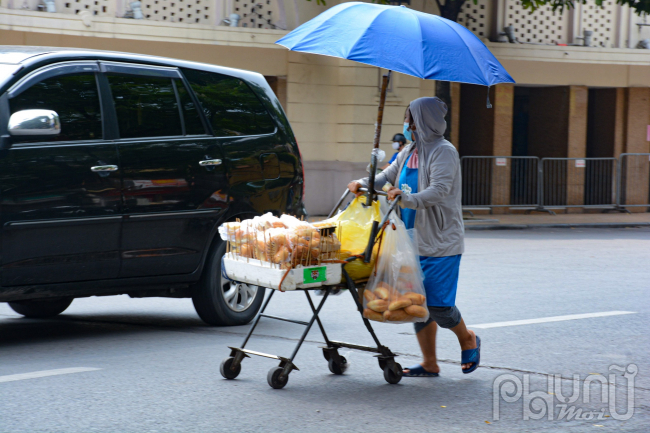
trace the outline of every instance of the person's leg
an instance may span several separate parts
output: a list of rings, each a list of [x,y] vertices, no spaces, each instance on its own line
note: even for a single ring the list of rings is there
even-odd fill
[[[429,321],[422,324],[416,323],[415,325],[417,339],[423,355],[423,360],[420,364],[427,372],[434,373],[439,373],[440,369],[437,363],[436,350],[436,343],[437,325],[435,321]],[[404,369],[404,373],[408,373],[410,369]]]
[[[476,336],[473,330],[468,330],[465,324],[463,319],[461,317],[460,323],[454,327],[450,328],[456,335],[460,344],[461,350],[466,350],[473,349],[477,348]],[[463,364],[462,363],[461,368],[465,370],[471,367],[473,363]]]

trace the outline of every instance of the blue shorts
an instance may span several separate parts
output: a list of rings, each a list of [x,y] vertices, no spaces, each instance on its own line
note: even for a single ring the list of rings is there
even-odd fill
[[[459,275],[459,268],[462,255],[458,255],[445,257],[432,257],[420,256],[420,261],[424,277],[424,284],[427,300],[427,305],[435,307],[450,307],[455,306],[456,294]]]

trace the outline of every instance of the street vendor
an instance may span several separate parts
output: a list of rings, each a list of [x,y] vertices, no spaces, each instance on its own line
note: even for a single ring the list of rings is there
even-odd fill
[[[388,163],[381,167],[381,171],[387,169],[396,159],[398,154],[403,150],[407,143],[405,135],[401,133],[397,133],[393,136],[393,140],[392,147],[396,151],[391,158]]]
[[[456,294],[461,257],[464,250],[464,231],[461,200],[461,172],[458,152],[452,144],[443,137],[446,127],[447,105],[438,97],[423,97],[411,102],[405,113],[404,134],[412,143],[404,147],[392,164],[375,178],[375,187],[379,189],[388,182],[392,185],[387,192],[389,201],[400,195],[401,217],[408,229],[415,228],[418,234],[420,261],[424,276],[427,304],[430,314],[428,321],[414,324],[417,337],[423,356],[423,362],[405,369],[403,377],[437,377],[440,371],[436,355],[436,340],[437,326],[453,330],[461,346],[461,367],[464,374],[474,372],[480,364],[480,338],[467,328],[456,305]],[[359,187],[367,187],[368,178],[349,183],[348,188],[359,197]]]

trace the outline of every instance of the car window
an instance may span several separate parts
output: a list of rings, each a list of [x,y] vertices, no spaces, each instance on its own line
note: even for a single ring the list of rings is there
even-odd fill
[[[185,87],[181,80],[176,80],[176,85],[182,109],[186,134],[189,135],[196,135],[205,134],[206,132],[200,117],[200,114],[195,105],[188,91]]]
[[[102,139],[102,127],[101,112],[98,91],[95,75],[90,73],[57,76],[40,81],[10,100],[10,109],[12,114],[21,110],[34,109],[42,109],[53,110],[59,115],[61,126],[61,131],[58,135],[42,137],[14,137],[14,141],[26,142],[90,140]]]
[[[275,132],[275,125],[273,120],[262,103],[245,82],[237,78],[214,73],[189,69],[183,69],[184,74],[188,80],[192,88],[197,95],[205,114],[213,128],[215,135],[222,136],[257,135]]]
[[[178,105],[171,78],[113,74],[107,74],[117,115],[120,138],[132,138],[182,135],[181,120]]]

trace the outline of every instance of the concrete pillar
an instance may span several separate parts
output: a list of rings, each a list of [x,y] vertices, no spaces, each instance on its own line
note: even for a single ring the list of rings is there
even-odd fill
[[[626,109],[624,153],[650,153],[650,148],[647,135],[650,122],[650,88],[644,87],[631,87],[626,89]],[[629,204],[648,204],[649,192],[650,161],[647,156],[629,156],[622,161],[622,203]],[[633,212],[646,212],[648,207],[632,207],[628,209]]]
[[[514,103],[514,85],[510,84],[500,84],[495,87],[494,95],[491,93],[493,109],[493,140],[492,138],[493,155],[498,156],[510,156],[512,151],[513,101]],[[511,160],[505,159],[506,165],[497,165],[495,160],[492,172],[492,203],[496,205],[505,205],[510,204],[511,178],[512,165]],[[495,208],[493,213],[504,213],[507,208]]]
[[[585,158],[587,155],[587,123],[588,101],[588,89],[584,86],[569,86],[569,113],[567,137],[567,158]],[[580,205],[584,204],[585,177],[586,164],[578,164],[578,161],[569,161],[567,165],[567,205]],[[583,211],[575,208],[568,211]]]

